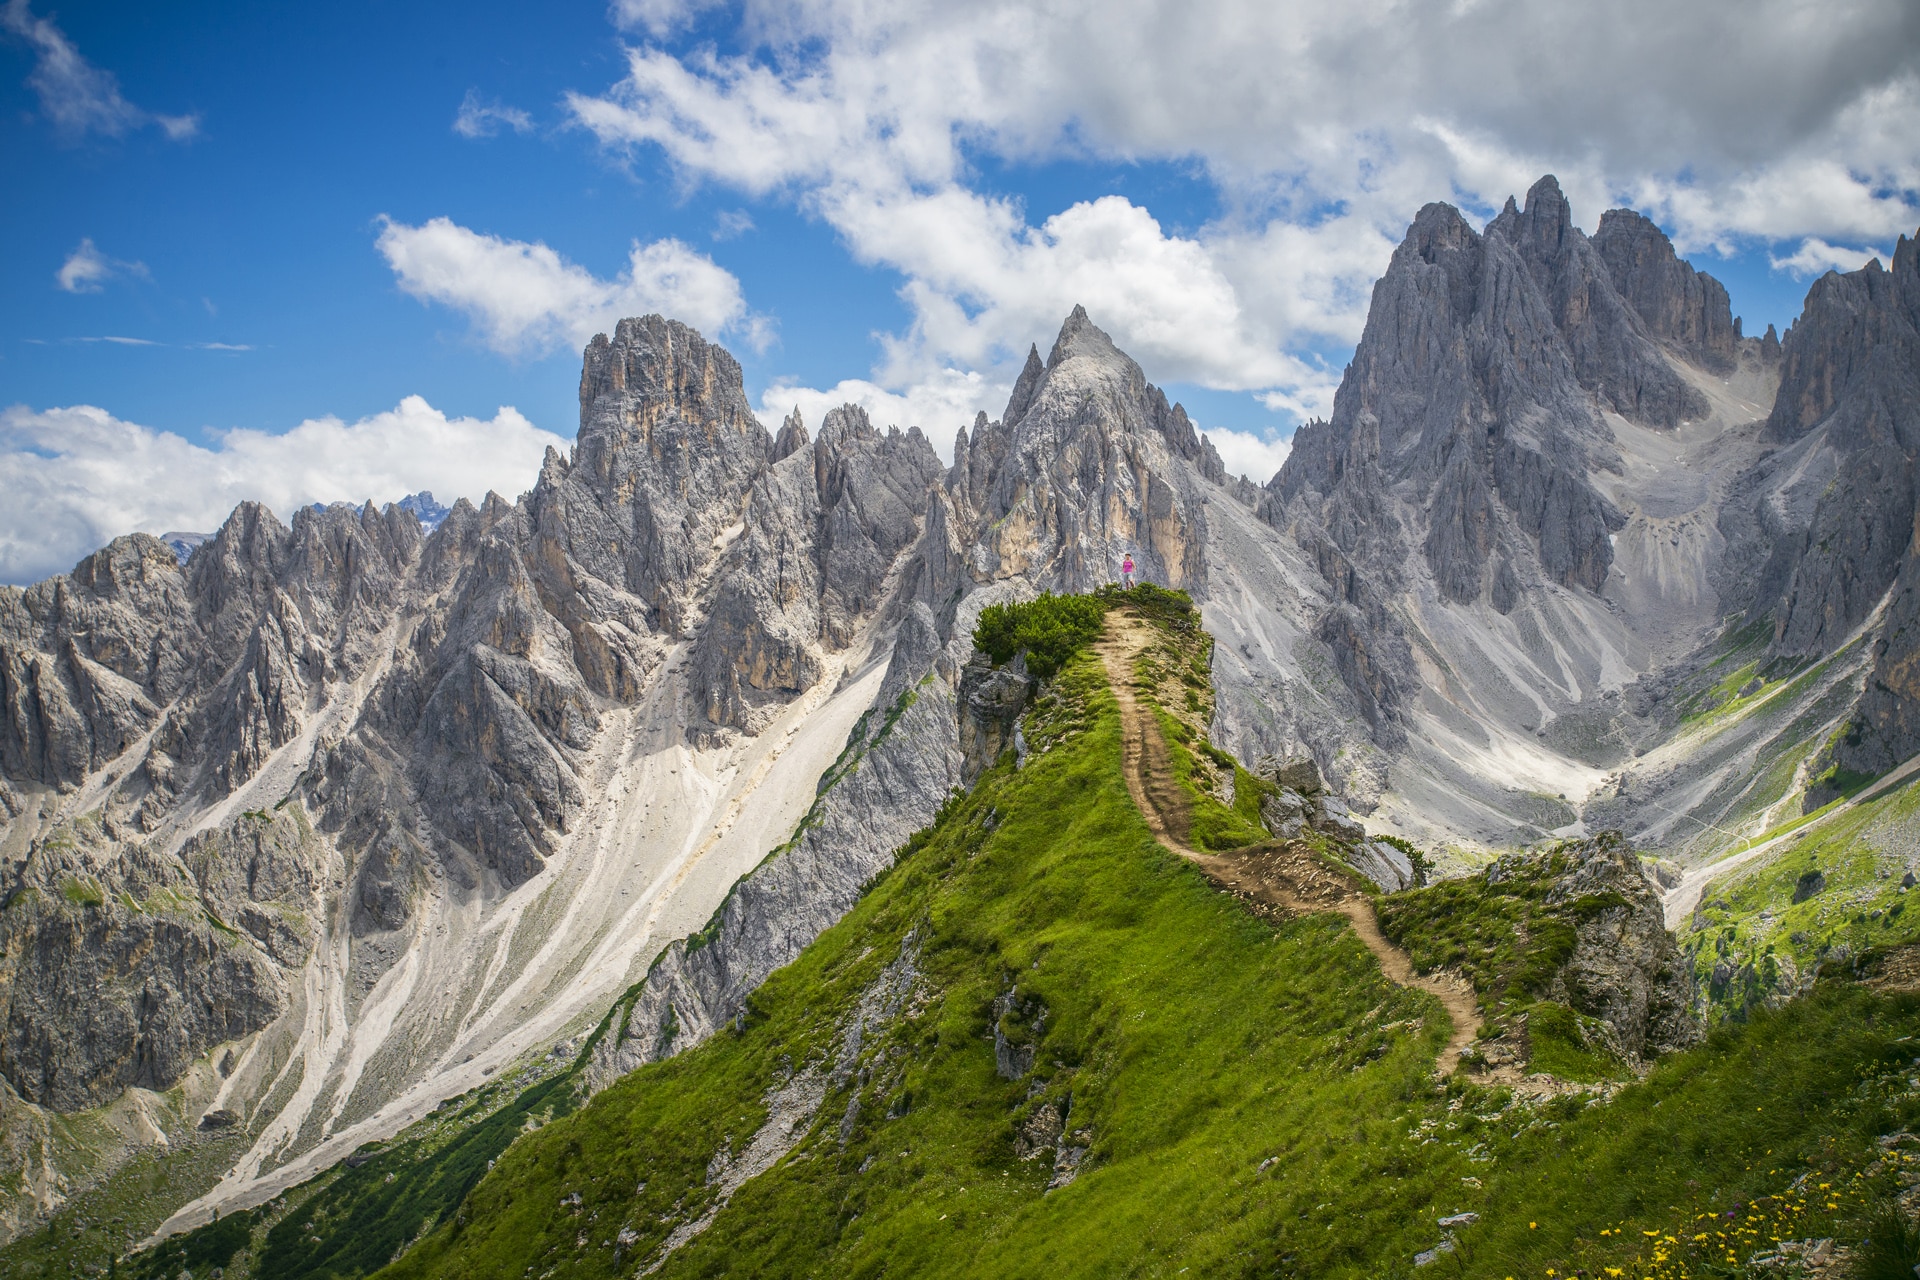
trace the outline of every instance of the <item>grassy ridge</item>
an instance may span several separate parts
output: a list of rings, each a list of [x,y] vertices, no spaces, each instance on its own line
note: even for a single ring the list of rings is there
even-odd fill
[[[579,1113],[517,1143],[451,1221],[386,1275],[528,1278],[631,1275],[654,1260],[669,1233],[714,1211],[707,1229],[664,1259],[659,1275],[1023,1275],[1410,1276],[1416,1252],[1449,1242],[1443,1274],[1498,1276],[1623,1272],[1670,1277],[1735,1274],[1770,1243],[1742,1216],[1733,1236],[1700,1216],[1741,1206],[1771,1233],[1843,1234],[1869,1219],[1887,1191],[1873,1138],[1920,1116],[1904,1072],[1920,1032],[1916,1002],[1837,982],[1663,1063],[1605,1103],[1576,1096],[1541,1104],[1429,1075],[1442,1030],[1427,997],[1388,985],[1341,920],[1314,916],[1271,927],[1252,918],[1151,842],[1121,783],[1115,710],[1094,659],[1077,655],[1055,681],[1027,768],[1000,767],[921,835],[849,916],[755,994],[746,1026],[621,1081]],[[840,1063],[795,1150],[719,1207],[712,1172],[750,1144],[782,1083]],[[1089,1148],[1077,1181],[1048,1191],[1051,1161],[1019,1159],[1019,1136],[1049,1103],[1065,1109],[1068,1140]],[[919,970],[913,1002],[893,1021],[863,1026],[860,1052],[845,1054],[853,1012],[905,955]],[[996,1074],[994,1029],[1035,1049],[1033,1074],[1014,1082]],[[1487,960],[1505,990],[1525,990],[1529,951]],[[1411,945],[1444,950],[1443,911],[1402,928]],[[1480,1221],[1443,1232],[1436,1219],[1465,1209]]]
[[[1121,783],[1117,717],[1096,660],[1073,658],[1054,687],[1087,726],[1014,771],[1004,765],[950,811],[843,922],[757,992],[747,1027],[621,1081],[578,1114],[520,1142],[471,1196],[464,1216],[394,1268],[392,1276],[627,1275],[675,1227],[711,1207],[707,1170],[716,1153],[742,1148],[766,1118],[765,1094],[787,1074],[834,1055],[858,995],[908,948],[917,948],[921,1011],[867,1037],[858,1068],[824,1098],[817,1129],[784,1164],[748,1184],[660,1274],[1148,1274],[1189,1265],[1212,1275],[1258,1270],[1311,1206],[1342,1199],[1355,1231],[1300,1230],[1291,1251],[1317,1274],[1377,1274],[1378,1263],[1431,1242],[1418,1213],[1468,1171],[1463,1153],[1440,1143],[1416,1163],[1393,1137],[1401,1115],[1443,1111],[1446,1100],[1427,1077],[1443,1027],[1427,997],[1388,985],[1342,921],[1309,917],[1275,930],[1251,917],[1152,841]],[[1078,1181],[1048,1193],[1052,1162],[1017,1158],[1016,1132],[1047,1103],[1061,1104],[1089,1150]],[[1032,1076],[1011,1082],[995,1073],[994,999],[1011,988],[1040,1031]]]
[[[1510,858],[1506,876],[1491,884],[1482,876],[1460,878],[1384,897],[1377,904],[1379,923],[1386,936],[1407,950],[1418,972],[1452,967],[1470,979],[1487,1022],[1479,1031],[1484,1038],[1500,1034],[1508,1019],[1525,1016],[1530,1066],[1566,1080],[1596,1082],[1621,1076],[1624,1064],[1593,1048],[1581,1033],[1578,1012],[1546,997],[1550,984],[1572,955],[1580,921],[1623,901],[1613,892],[1589,894],[1562,902],[1549,901],[1549,892],[1566,870],[1565,854],[1555,852],[1537,859]]]

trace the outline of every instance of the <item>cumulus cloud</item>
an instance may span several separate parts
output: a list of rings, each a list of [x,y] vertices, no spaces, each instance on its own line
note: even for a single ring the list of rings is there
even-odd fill
[[[456,115],[453,127],[455,132],[468,139],[479,139],[495,136],[503,127],[521,135],[531,132],[534,126],[530,115],[523,110],[495,102],[491,103],[482,98],[477,89],[469,89]]]
[[[11,496],[0,508],[0,582],[27,583],[63,571],[114,537],[132,532],[211,531],[244,499],[262,501],[286,520],[300,507],[316,501],[389,502],[424,489],[450,504],[456,495],[478,500],[490,489],[511,496],[532,485],[547,447],[566,448],[565,439],[536,427],[513,408],[503,407],[491,419],[451,418],[414,395],[390,410],[349,424],[336,417],[310,419],[281,434],[241,429],[222,433],[211,447],[118,418],[93,405],[37,410],[18,405],[0,412],[0,491]]]
[[[147,112],[122,97],[116,76],[89,63],[52,20],[34,15],[27,0],[9,0],[0,10],[0,30],[31,46],[37,59],[27,81],[40,99],[42,111],[61,134],[74,141],[92,132],[115,138],[152,122],[172,141],[184,141],[198,134],[198,115],[160,115]]]
[[[150,279],[150,272],[142,262],[111,259],[100,251],[90,238],[83,238],[79,245],[67,259],[55,275],[59,289],[76,294],[101,292],[106,282],[121,275]]]
[[[861,407],[877,427],[919,427],[943,458],[950,462],[958,429],[971,423],[979,411],[997,417],[1011,394],[1012,381],[991,381],[976,371],[945,369],[896,392],[866,379],[846,379],[827,389],[814,389],[789,381],[776,381],[760,397],[759,416],[768,425],[778,424],[796,407],[809,431],[816,434],[827,412],[849,403]]]
[[[1290,441],[1255,433],[1223,428],[1202,429],[1220,455],[1228,475],[1243,475],[1260,484],[1265,484],[1280,468],[1290,451]]]
[[[1585,9],[1513,0],[1407,5],[1388,0],[1200,0],[1176,10],[1150,0],[1073,4],[747,0],[732,54],[705,40],[675,52],[662,41],[705,7],[696,0],[619,0],[615,20],[641,36],[617,85],[566,99],[572,118],[612,150],[654,149],[687,180],[791,202],[831,224],[859,260],[899,271],[912,320],[888,341],[875,379],[898,392],[949,366],[987,369],[993,378],[1077,301],[1158,377],[1260,392],[1265,403],[1293,411],[1324,403],[1330,378],[1308,354],[1358,337],[1371,284],[1420,204],[1445,197],[1483,215],[1545,171],[1557,172],[1587,227],[1611,204],[1633,202],[1664,221],[1684,250],[1817,237],[1880,239],[1920,216],[1920,10],[1905,0],[1860,0],[1841,9],[1790,0],[1625,0],[1600,24]],[[1190,163],[1215,184],[1223,210],[1203,226],[1171,232],[1150,211],[1115,195],[1043,212],[980,190],[974,163],[982,155],[1017,164],[1064,158]]]
[[[488,346],[505,355],[539,355],[565,345],[582,346],[595,332],[609,332],[620,318],[656,312],[680,319],[712,335],[733,332],[760,350],[772,337],[766,321],[749,313],[737,278],[678,239],[633,244],[626,272],[612,280],[601,279],[542,243],[518,241],[477,233],[442,216],[415,227],[382,216],[377,245],[405,292],[422,301],[446,305],[466,314]]]
[[[1881,257],[1883,261],[1891,261],[1891,255],[1882,255],[1876,250],[1833,245],[1817,238],[1807,238],[1791,256],[1771,256],[1769,260],[1773,269],[1786,271],[1801,279],[1823,274],[1828,271],[1850,272],[1863,266],[1872,258]]]
[[[656,36],[665,35],[690,24],[701,12],[720,7],[725,0],[615,0],[610,11],[615,24],[625,29],[641,30]]]

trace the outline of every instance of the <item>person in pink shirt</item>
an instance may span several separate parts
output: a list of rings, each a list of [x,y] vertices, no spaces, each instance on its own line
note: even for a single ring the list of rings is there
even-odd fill
[[[1121,568],[1124,588],[1131,589],[1134,585],[1133,577],[1135,570],[1134,561],[1129,551],[1124,555]]]

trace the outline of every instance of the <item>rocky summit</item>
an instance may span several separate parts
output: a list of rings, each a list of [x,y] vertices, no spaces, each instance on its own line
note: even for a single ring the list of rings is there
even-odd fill
[[[1899,771],[1919,754],[1920,248],[1816,281],[1789,332],[1746,336],[1724,289],[1637,212],[1606,210],[1590,236],[1549,176],[1480,228],[1446,203],[1420,209],[1384,272],[1328,419],[1302,425],[1278,475],[1229,478],[1213,444],[1079,306],[1025,366],[1001,415],[966,424],[946,462],[918,428],[876,424],[857,406],[762,424],[729,352],[671,318],[629,318],[585,347],[577,440],[520,496],[274,511],[244,503],[212,534],[128,535],[0,605],[0,1229],[26,1248],[51,1218],[116,1222],[111,1250],[158,1274],[251,1258],[252,1275],[296,1275],[324,1252],[332,1274],[624,1274],[752,1248],[739,1205],[823,1274],[857,1262],[853,1220],[899,1225],[934,1201],[913,1144],[998,1161],[977,1116],[1005,1113],[1006,1168],[965,1165],[982,1223],[1057,1203],[1066,1240],[1110,1167],[1151,1179],[1178,1143],[1121,1102],[1173,1074],[1135,1074],[1126,1017],[1200,1019],[1183,1115],[1259,1094],[1309,1062],[1341,1080],[1214,1174],[1216,1184],[1278,1185],[1391,1114],[1460,1158],[1398,1155],[1345,1190],[1423,1180],[1438,1222],[1394,1227],[1395,1266],[1459,1253],[1489,1204],[1538,1205],[1557,1167],[1526,1135],[1561,1124],[1599,1160],[1615,1138],[1546,1107],[1583,1088],[1616,1102],[1701,1046],[1708,1023],[1755,1019],[1751,1053],[1779,1053],[1765,1016],[1840,1026],[1870,994],[1822,995],[1821,972],[1900,985],[1885,948],[1914,868]],[[1281,1274],[1387,1274],[1370,1254],[1288,1271],[1309,1190],[1300,1211],[1222,1249]],[[882,1163],[905,1199],[806,1181]],[[1256,1079],[1230,1063],[1270,1033],[1289,1038]],[[616,1113],[649,1156],[634,1166],[596,1126]],[[1176,982],[1155,911],[1195,940]],[[1885,855],[1854,868],[1823,841],[1841,830]],[[524,1190],[540,1224],[509,1242],[498,1225]],[[1113,967],[1158,976],[1151,1008],[1113,984]],[[591,1174],[558,1173],[550,1125]],[[916,1139],[868,1139],[932,1107]],[[1125,556],[1147,587],[1114,589]],[[1528,1233],[1479,1257],[1522,1257]]]

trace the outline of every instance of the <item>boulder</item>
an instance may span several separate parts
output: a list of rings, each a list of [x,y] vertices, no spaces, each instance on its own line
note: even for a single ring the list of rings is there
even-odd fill
[[[1260,761],[1256,769],[1258,775],[1274,782],[1284,789],[1309,797],[1319,794],[1325,789],[1316,761],[1306,754],[1285,757],[1267,756]]]
[[[1381,841],[1363,841],[1355,846],[1349,860],[1354,867],[1375,883],[1382,892],[1392,893],[1413,886],[1417,878],[1410,860],[1400,849]]]
[[[1305,826],[1304,820],[1309,812],[1309,805],[1305,798],[1290,789],[1284,789],[1278,793],[1262,797],[1260,809],[1262,821],[1269,831],[1278,835],[1282,827],[1293,821]]]
[[[1363,844],[1368,838],[1363,826],[1350,817],[1329,813],[1315,825],[1315,829],[1322,834],[1342,844],[1357,845]]]

